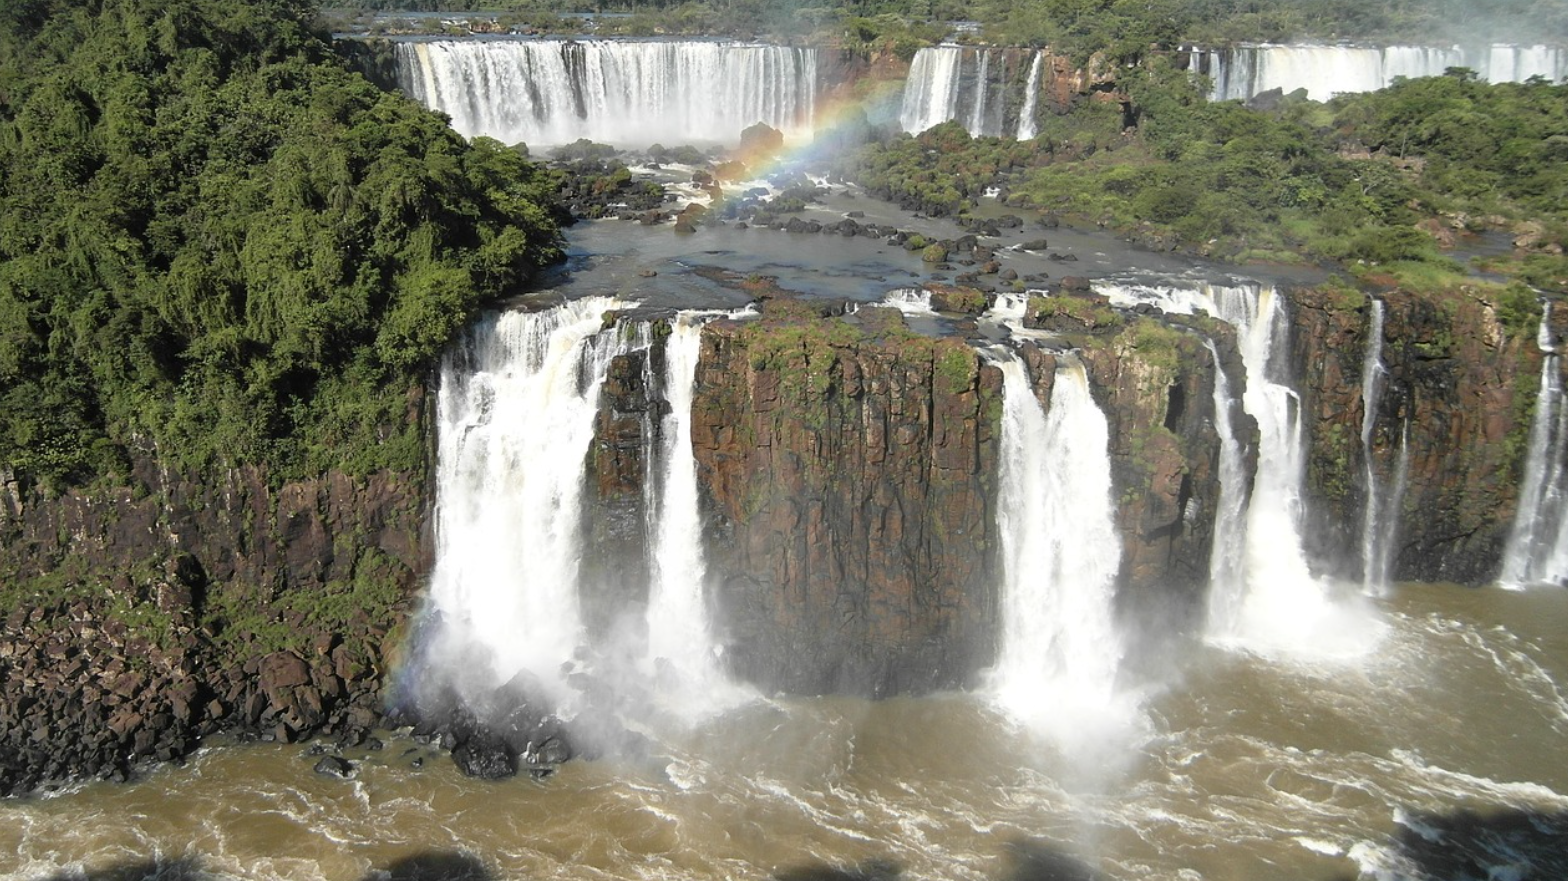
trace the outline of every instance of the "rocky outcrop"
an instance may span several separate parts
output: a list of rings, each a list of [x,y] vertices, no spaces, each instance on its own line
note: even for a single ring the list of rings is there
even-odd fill
[[[338,473],[274,486],[260,469],[240,468],[193,476],[172,475],[145,459],[124,485],[84,488],[53,496],[11,485],[0,511],[0,570],[8,613],[0,628],[0,794],[28,789],[49,781],[84,776],[124,777],[137,762],[182,756],[204,735],[228,728],[283,742],[318,734],[357,740],[378,721],[381,678],[396,630],[429,563],[425,482],[420,475],[382,473],[355,479]]]
[[[1372,464],[1381,487],[1392,487],[1403,447],[1408,455],[1407,487],[1397,525],[1391,577],[1397,580],[1446,581],[1477,585],[1494,579],[1514,515],[1543,356],[1535,346],[1537,312],[1496,290],[1466,289],[1424,296],[1395,289],[1375,295],[1385,304],[1382,360],[1387,370],[1373,425]],[[1325,572],[1355,579],[1361,576],[1359,539],[1366,489],[1361,433],[1363,411],[1361,372],[1371,326],[1369,300],[1362,293],[1326,288],[1291,292],[1291,349],[1310,446],[1307,475],[1307,546],[1315,566]]]
[[[911,334],[893,309],[866,308],[853,318],[774,315],[755,322],[716,321],[704,332],[693,416],[693,443],[707,511],[709,572],[729,664],[734,673],[765,688],[800,693],[860,693],[878,695],[963,685],[992,660],[996,627],[994,511],[1000,376],[962,339],[934,339]]]
[[[797,693],[854,692],[877,695],[965,685],[994,660],[999,563],[995,505],[1001,406],[1000,374],[965,339],[913,336],[889,309],[863,309],[853,319],[788,316],[709,325],[699,366],[693,440],[709,512],[709,570],[730,665],[737,675],[765,687]],[[1185,327],[1142,316],[1125,317],[1089,297],[1034,300],[1029,323],[1056,329],[1078,353],[1110,425],[1112,466],[1122,544],[1120,610],[1126,620],[1162,639],[1191,631],[1201,616],[1219,494],[1219,439],[1214,426],[1212,361],[1203,340],[1213,337],[1240,389],[1243,375],[1228,327],[1196,318]],[[1048,407],[1060,352],[1025,344],[1022,350],[1039,399]],[[1233,404],[1231,416],[1256,449],[1254,424]]]

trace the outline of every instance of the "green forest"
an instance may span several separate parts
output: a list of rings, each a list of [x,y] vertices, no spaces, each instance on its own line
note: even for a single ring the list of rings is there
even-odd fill
[[[546,177],[517,153],[492,142],[466,143],[443,119],[350,73],[314,25],[315,4],[292,0],[12,0],[0,13],[0,465],[51,486],[122,473],[137,453],[174,467],[238,462],[267,463],[275,479],[330,467],[357,473],[383,467],[422,468],[424,439],[406,415],[439,352],[480,306],[511,291],[560,251]]]
[[[1537,81],[1487,85],[1463,69],[1445,76],[1403,81],[1381,92],[1344,96],[1324,105],[1294,95],[1268,111],[1205,99],[1200,83],[1162,58],[1153,58],[1118,77],[1127,101],[1080,102],[1061,115],[1045,113],[1040,136],[1032,142],[970,137],[957,123],[867,145],[838,159],[837,171],[887,198],[934,215],[960,215],[973,209],[981,193],[1000,182],[1011,188],[1010,204],[1057,212],[1068,219],[1124,232],[1158,246],[1184,248],[1228,261],[1337,260],[1366,277],[1387,277],[1408,285],[1440,287],[1464,280],[1463,268],[1440,250],[1438,236],[1526,225],[1543,246],[1518,258],[1503,256],[1493,268],[1537,287],[1568,289],[1568,263],[1559,250],[1568,237],[1568,86]]]

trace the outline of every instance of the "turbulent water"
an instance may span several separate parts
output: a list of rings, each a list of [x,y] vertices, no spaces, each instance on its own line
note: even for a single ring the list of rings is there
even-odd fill
[[[1336,94],[1374,91],[1390,85],[1396,77],[1416,78],[1442,75],[1449,67],[1467,67],[1477,72],[1481,79],[1490,82],[1522,82],[1536,75],[1555,83],[1568,75],[1568,49],[1552,46],[1519,46],[1499,44],[1479,48],[1404,46],[1370,47],[1344,45],[1258,44],[1212,50],[1192,48],[1189,55],[1189,69],[1211,77],[1213,100],[1245,100],[1276,87],[1287,94],[1302,87],[1313,100],[1324,101]]]
[[[719,41],[630,41],[511,39],[414,41],[397,43],[399,85],[417,100],[450,116],[454,129],[466,136],[488,136],[509,144],[560,145],[583,138],[625,146],[738,142],[741,131],[761,121],[798,140],[810,138],[818,87],[816,49]]]
[[[1150,704],[1151,730],[1103,777],[998,714],[981,695],[867,702],[831,699],[759,702],[736,709],[689,732],[659,735],[645,754],[568,764],[551,780],[487,783],[466,779],[429,749],[394,736],[383,751],[355,753],[357,776],[349,782],[312,774],[306,747],[219,745],[131,785],[92,784],[52,797],[0,802],[0,874],[23,878],[89,874],[158,861],[212,877],[357,880],[383,869],[416,866],[477,864],[482,879],[762,879],[817,865],[901,868],[905,879],[1011,880],[1088,877],[1054,869],[1097,868],[1110,881],[1291,879],[1453,879],[1471,858],[1470,878],[1568,877],[1568,698],[1568,594],[1403,585],[1383,603],[1391,631],[1378,655],[1351,667],[1300,666],[1204,648],[1184,665],[1184,679]]]

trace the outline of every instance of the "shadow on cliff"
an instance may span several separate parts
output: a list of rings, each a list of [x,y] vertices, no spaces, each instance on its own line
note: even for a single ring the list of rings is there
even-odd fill
[[[1509,808],[1492,808],[1441,813],[1409,812],[1395,834],[1391,848],[1395,871],[1415,879],[1483,879],[1501,877],[1525,879],[1568,879],[1568,811],[1547,812]],[[1354,881],[1356,874],[1337,875],[1332,881]]]

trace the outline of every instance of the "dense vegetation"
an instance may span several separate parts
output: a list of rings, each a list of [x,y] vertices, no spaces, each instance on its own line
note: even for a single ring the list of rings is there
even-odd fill
[[[930,213],[958,214],[970,209],[987,186],[1008,182],[1012,200],[1137,235],[1154,244],[1177,245],[1232,259],[1327,258],[1428,281],[1456,269],[1429,232],[1477,230],[1533,220],[1545,249],[1508,268],[1538,286],[1564,287],[1568,264],[1550,251],[1568,239],[1568,88],[1541,82],[1487,85],[1466,72],[1399,83],[1378,93],[1342,97],[1327,105],[1292,96],[1270,111],[1207,101],[1197,81],[1156,58],[1143,67],[1120,75],[1129,104],[1083,101],[1064,115],[1044,114],[1040,138],[1029,149],[1005,139],[972,138],[951,122],[918,136],[869,145],[841,160],[839,172],[864,182],[876,192]]]
[[[313,4],[298,0],[9,0],[0,11],[0,467],[55,484],[121,471],[137,452],[152,453],[165,465],[266,462],[276,477],[322,468],[418,467],[424,442],[407,418],[410,401],[442,347],[481,304],[509,292],[558,252],[558,233],[545,205],[551,184],[518,154],[492,142],[465,143],[439,118],[350,74],[311,27]]]

